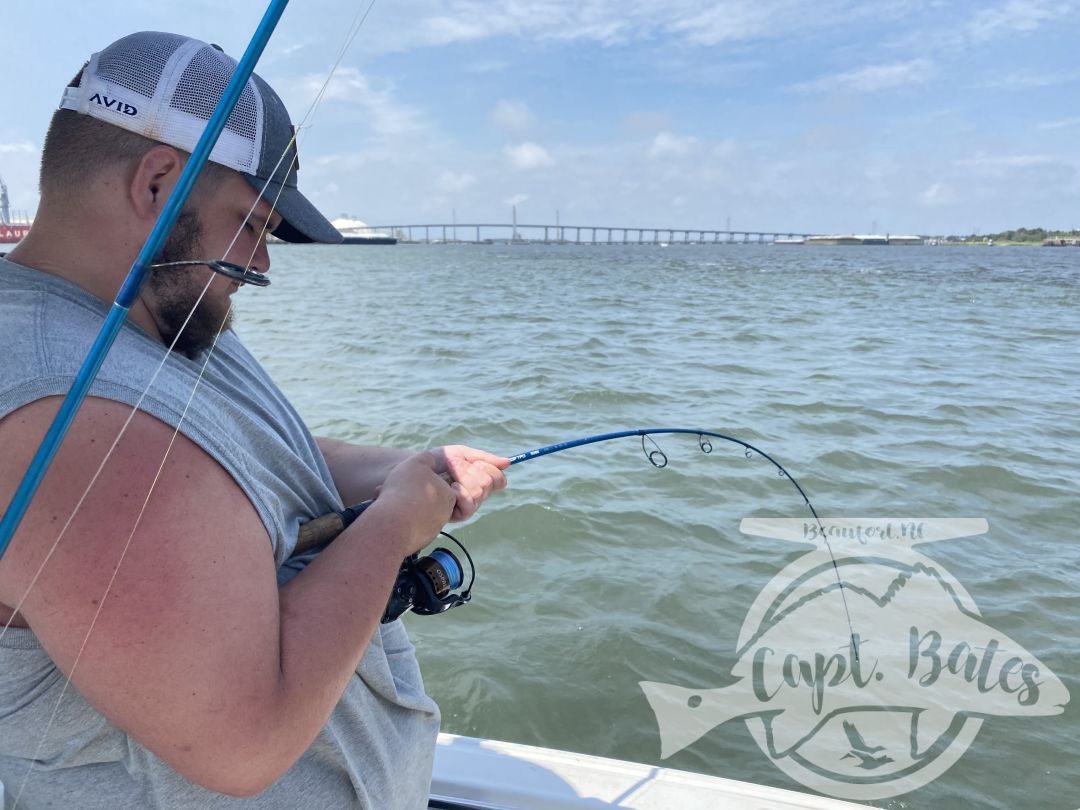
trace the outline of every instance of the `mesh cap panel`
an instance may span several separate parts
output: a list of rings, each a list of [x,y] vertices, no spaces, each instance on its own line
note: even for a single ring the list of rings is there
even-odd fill
[[[97,73],[102,79],[138,93],[147,98],[154,98],[162,73],[173,54],[188,40],[184,37],[170,34],[137,39],[132,44],[132,54],[122,54],[106,51],[99,55]]]
[[[169,103],[171,107],[208,121],[223,93],[236,68],[230,59],[211,47],[200,49],[184,69]],[[254,141],[257,133],[258,105],[249,81],[244,87],[236,105],[226,122],[226,128],[239,135]]]

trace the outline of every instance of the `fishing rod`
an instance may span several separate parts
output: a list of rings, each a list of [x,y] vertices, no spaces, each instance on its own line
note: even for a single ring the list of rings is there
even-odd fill
[[[714,450],[707,438],[715,438],[734,443],[744,448],[745,454],[749,459],[755,453],[770,462],[796,489],[824,534],[820,518],[803,489],[784,467],[771,456],[750,443],[728,435],[699,429],[662,427],[619,431],[593,435],[577,439],[559,442],[509,456],[511,466],[541,457],[581,446],[636,436],[642,437],[642,447],[648,460],[657,468],[667,467],[668,457],[650,437],[661,434],[685,434],[698,436],[700,450],[707,454]],[[328,513],[305,523],[300,526],[294,554],[301,554],[328,543],[350,525],[373,503],[373,499],[341,510]],[[645,445],[646,440],[652,443],[653,449],[648,449]]]
[[[130,269],[98,334],[0,522],[0,558],[4,554],[76,415],[139,294],[155,258],[159,253],[190,195],[207,160],[286,7],[289,0],[271,0],[260,22],[151,232]]]
[[[712,438],[742,446],[747,459],[757,455],[768,461],[795,487],[819,528],[833,566],[856,659],[858,650],[845,590],[836,559],[819,515],[800,484],[776,459],[751,443],[726,434],[694,428],[659,427],[609,432],[551,444],[510,456],[510,464],[514,465],[581,446],[631,437],[641,437],[642,452],[653,466],[664,469],[668,464],[669,458],[651,437],[665,433],[697,436],[699,449],[706,454],[713,453]],[[446,532],[440,532],[458,545],[468,558],[472,572],[469,584],[461,593],[451,593],[463,580],[460,562],[447,548],[438,548],[428,556],[411,555],[404,561],[383,621],[391,621],[410,608],[423,615],[432,615],[469,602],[476,573],[471,558],[458,540]],[[357,519],[375,500],[368,501],[318,517],[300,526],[294,554],[302,554],[329,543]]]

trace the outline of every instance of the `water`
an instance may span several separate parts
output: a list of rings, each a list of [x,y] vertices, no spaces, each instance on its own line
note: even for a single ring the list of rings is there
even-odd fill
[[[990,532],[920,548],[968,589],[989,625],[1017,641],[1058,676],[1073,695],[1065,714],[1047,717],[990,717],[960,761],[931,784],[878,807],[1076,808],[1080,776],[1075,747],[1080,737],[1080,556],[1076,542],[1080,375],[1080,250],[1014,248],[791,248],[755,246],[401,246],[391,247],[275,247],[272,287],[241,292],[239,330],[318,433],[360,442],[422,448],[461,441],[506,454],[592,433],[655,425],[687,425],[726,432],[756,444],[787,466],[824,516],[984,517]],[[742,620],[760,590],[808,547],[739,533],[744,516],[806,516],[798,494],[772,468],[729,444],[703,456],[694,437],[659,437],[671,464],[660,471],[649,464],[634,438],[584,448],[521,464],[510,471],[510,487],[456,534],[470,549],[480,570],[473,605],[441,617],[409,619],[429,689],[444,709],[444,730],[660,764],[658,724],[637,682],[645,680],[705,689],[730,685]],[[804,791],[760,750],[745,722],[724,723],[662,764]]]

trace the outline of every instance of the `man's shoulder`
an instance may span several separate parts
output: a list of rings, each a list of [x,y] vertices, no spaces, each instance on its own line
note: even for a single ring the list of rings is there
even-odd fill
[[[61,334],[72,331],[81,331],[101,321],[108,310],[107,304],[69,281],[42,271],[21,266],[0,258],[0,306],[4,314],[0,321],[0,329],[9,334],[17,333],[25,335],[31,329],[37,334],[48,333]]]
[[[108,311],[107,306],[89,293],[62,279],[0,259],[0,363],[0,417],[32,399],[65,391],[91,345]]]
[[[0,346],[4,347],[0,355],[0,380],[4,389],[16,388],[27,379],[48,372],[47,353],[44,349],[43,326],[50,321],[46,315],[50,294],[47,286],[34,277],[34,272],[0,259]]]

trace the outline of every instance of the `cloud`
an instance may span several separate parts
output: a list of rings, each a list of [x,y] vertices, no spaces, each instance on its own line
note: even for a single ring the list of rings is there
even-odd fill
[[[363,152],[340,152],[319,155],[309,161],[319,168],[334,172],[353,171],[362,170],[372,162],[370,156]],[[306,166],[308,161],[304,161]]]
[[[504,149],[504,153],[514,167],[519,169],[528,170],[552,167],[555,163],[545,148],[535,143],[526,141],[516,146],[507,145]]]
[[[313,39],[308,39],[296,42],[282,46],[272,53],[275,55],[288,58],[305,49],[317,44],[317,41]]]
[[[1019,168],[1026,168],[1060,162],[1052,156],[1043,154],[1025,155],[993,155],[979,154],[972,158],[963,159],[956,161],[956,165],[964,167],[983,168],[995,170]]]
[[[631,132],[646,135],[668,130],[673,126],[671,115],[667,112],[642,110],[629,113],[623,118],[622,127]]]
[[[1061,71],[1050,73],[1038,73],[1022,71],[992,77],[984,82],[982,86],[989,88],[1015,90],[1026,90],[1068,84],[1080,81],[1080,71]]]
[[[549,42],[596,44],[605,47],[643,44],[657,53],[678,51],[681,46],[723,47],[723,58],[745,58],[748,53],[760,54],[760,61],[773,66],[784,61],[777,52],[735,48],[739,44],[791,45],[794,53],[805,47],[823,52],[871,47],[880,52],[895,47],[897,39],[910,32],[908,55],[927,54],[935,42],[967,44],[1048,27],[1076,9],[1078,0],[986,0],[954,4],[939,0],[894,0],[888,3],[859,3],[849,0],[720,0],[704,3],[696,0],[504,0],[400,0],[393,14],[373,14],[361,36],[367,56],[500,40],[509,50],[471,48],[464,57],[466,72],[492,73],[516,62],[516,54]],[[325,16],[312,12],[292,26],[293,42],[326,41]],[[703,71],[714,69],[720,53],[691,48],[687,57]],[[823,39],[849,38],[844,44],[825,45]],[[273,53],[287,59],[292,43]],[[317,47],[301,48],[305,55],[319,52]]]
[[[38,153],[38,147],[33,143],[29,141],[22,141],[20,142],[0,143],[0,154],[25,154],[32,155]]]
[[[340,67],[325,88],[323,102],[335,101],[358,107],[363,111],[365,123],[373,134],[388,139],[398,139],[407,135],[425,133],[429,127],[422,112],[417,108],[398,102],[394,95],[394,85],[389,82],[374,81],[354,67]],[[297,81],[278,81],[273,84],[282,93],[301,104],[288,105],[295,111],[306,111],[325,83],[325,75],[310,74]]]
[[[1080,126],[1080,116],[1052,121],[1041,122],[1036,127],[1041,130],[1053,130]]]
[[[654,27],[662,15],[644,8],[622,7],[610,0],[587,0],[577,3],[566,0],[517,0],[496,4],[485,3],[480,0],[458,0],[450,4],[451,16],[437,12],[420,20],[415,31],[422,44],[445,45],[458,42],[469,42],[500,36],[510,36],[569,41],[590,41],[612,44],[638,39],[642,15],[652,23],[648,27]]]
[[[497,4],[478,0],[413,0],[414,11],[410,16],[417,22],[388,33],[382,46],[397,49],[421,46],[439,46],[502,37],[536,40],[588,42],[609,46],[651,41],[665,34],[696,45],[711,46],[726,43],[776,38],[834,24],[867,14],[847,0],[819,0],[810,14],[803,0],[725,0],[704,4],[697,0],[666,0],[662,3],[639,0],[506,0]],[[895,1],[900,10],[873,8],[877,18],[902,16],[914,2]]]
[[[500,100],[491,111],[490,116],[491,121],[499,128],[512,132],[520,132],[528,130],[534,122],[534,117],[528,106],[524,102],[515,100]]]
[[[465,70],[470,73],[479,74],[485,74],[500,73],[506,70],[509,66],[508,62],[496,60],[482,60],[466,65]]]
[[[794,0],[728,0],[728,2],[710,3],[703,9],[696,4],[678,9],[664,28],[670,31],[683,33],[690,42],[709,46],[729,42],[777,37],[799,28],[812,26],[820,19],[819,14],[827,14],[837,3],[819,3],[815,14],[807,14],[804,5]]]
[[[711,150],[712,156],[719,159],[727,159],[733,156],[737,150],[737,142],[733,139],[729,138],[720,141],[713,146]]]
[[[934,64],[929,60],[922,57],[903,62],[873,65],[823,77],[815,80],[794,85],[792,89],[802,93],[833,92],[864,93],[883,91],[925,82],[934,74]]]
[[[923,205],[930,206],[938,206],[950,204],[956,201],[956,195],[952,188],[948,185],[936,182],[919,194],[919,200]]]
[[[529,195],[521,194],[516,194],[504,200],[506,205],[516,206],[524,203],[530,198]]]
[[[496,19],[496,14],[486,19],[478,18],[434,16],[421,20],[417,30],[424,44],[439,46],[460,42],[469,42],[513,31],[502,30],[501,20]]]
[[[1009,0],[996,6],[982,9],[976,12],[967,27],[968,34],[974,42],[984,42],[1004,36],[1012,36],[1019,32],[1028,32],[1036,30],[1044,23],[1056,21],[1072,4],[1068,2],[1063,3],[1058,0]]]
[[[464,191],[474,185],[476,180],[475,176],[469,173],[457,173],[450,171],[445,171],[437,178],[436,185],[439,190],[446,193],[459,193]]]
[[[1027,34],[1042,30],[1047,37],[1047,42],[1065,38],[1080,20],[1080,0],[988,0],[984,2],[950,3],[939,0],[907,0],[908,9],[914,19],[914,25],[903,25],[907,20],[899,20],[892,33],[882,43],[883,47],[901,52],[938,55],[940,63],[970,62],[970,54],[997,40],[1008,40],[1008,56],[1005,51],[994,56],[993,63],[1002,69],[1017,58],[1023,60],[1032,44],[1022,42]],[[866,8],[877,12],[881,4],[865,4]],[[997,86],[996,82],[983,86]]]
[[[650,158],[659,158],[673,156],[683,156],[694,150],[698,143],[697,137],[689,136],[681,137],[666,131],[657,134],[653,140],[648,153]]]

